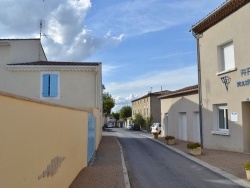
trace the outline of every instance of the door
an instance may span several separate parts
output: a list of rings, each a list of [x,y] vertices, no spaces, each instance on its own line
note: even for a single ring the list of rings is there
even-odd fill
[[[200,142],[200,127],[199,112],[194,112],[193,119],[193,127],[194,141],[196,142]]]
[[[180,114],[179,112],[179,139],[182,140],[187,141],[187,119],[186,114],[185,112],[181,112]]]
[[[168,122],[168,113],[165,113],[163,121],[164,121],[164,126],[161,128],[164,128],[165,133],[164,131],[165,135],[169,135],[169,131]]]
[[[87,149],[88,155],[88,159],[87,157],[88,162],[90,161],[93,156],[95,152],[95,116],[92,114],[88,114],[88,151]]]

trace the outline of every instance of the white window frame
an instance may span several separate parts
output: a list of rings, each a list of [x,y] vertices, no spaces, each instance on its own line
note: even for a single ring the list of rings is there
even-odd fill
[[[40,99],[60,99],[60,94],[61,96],[60,91],[60,73],[56,71],[55,72],[53,71],[46,72],[48,71],[44,72],[41,72],[40,75]],[[57,91],[58,95],[55,97],[50,97],[52,96],[46,97],[44,97],[43,94],[43,75],[46,74],[57,74],[58,76],[58,80]]]
[[[219,73],[216,74],[222,74],[228,72],[230,72],[236,70],[235,61],[234,45],[232,41],[230,42],[229,42],[219,46]]]
[[[222,104],[220,105],[214,105],[215,124],[214,129],[215,130],[211,131],[212,134],[223,135],[229,135],[229,123],[228,110],[228,106],[226,104]],[[223,128],[221,128],[220,123],[220,112],[223,111],[224,124]]]
[[[228,107],[226,106],[218,106],[218,129],[222,131],[228,131]],[[220,114],[221,110],[223,113],[223,128],[219,128],[221,127],[220,122]]]

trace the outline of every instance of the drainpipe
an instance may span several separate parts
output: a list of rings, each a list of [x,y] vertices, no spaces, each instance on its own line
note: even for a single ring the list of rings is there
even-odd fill
[[[200,57],[200,46],[199,39],[203,36],[198,34],[197,34],[192,31],[193,36],[196,38],[197,48],[197,59],[198,75],[198,87],[199,103],[199,116],[200,132],[200,143],[203,148],[203,126],[202,109],[202,96],[201,79],[201,74]]]

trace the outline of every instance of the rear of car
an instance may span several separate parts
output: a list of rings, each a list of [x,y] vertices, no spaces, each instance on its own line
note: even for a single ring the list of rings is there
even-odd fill
[[[161,124],[159,123],[154,123],[151,127],[151,133],[156,133],[160,134],[161,132]]]

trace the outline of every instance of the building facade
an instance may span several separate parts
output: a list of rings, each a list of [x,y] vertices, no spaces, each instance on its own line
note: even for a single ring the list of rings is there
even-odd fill
[[[0,89],[3,91],[23,96],[50,102],[76,108],[85,109],[102,108],[102,72],[101,63],[69,62],[63,62],[47,61],[47,60],[39,39],[1,39],[0,42]]]
[[[199,119],[198,96],[198,85],[189,86],[175,91],[173,91],[169,94],[165,95],[161,95],[159,98],[161,103],[161,114],[162,132],[162,136],[171,135],[180,140],[200,142],[200,132]]]
[[[134,118],[136,114],[140,114],[144,117],[142,118],[152,118],[152,123],[159,123],[161,120],[161,104],[159,98],[158,98],[160,95],[169,93],[171,91],[166,90],[165,91],[150,93],[134,100],[132,102],[132,118]]]
[[[102,74],[101,63],[75,62],[62,62],[48,61],[45,54],[39,39],[0,39],[0,110],[2,123],[0,124],[2,143],[3,148],[6,152],[0,162],[5,165],[0,172],[6,174],[0,182],[6,183],[2,187],[17,187],[16,184],[22,187],[29,185],[33,185],[33,187],[57,187],[68,186],[82,168],[86,167],[91,160],[100,142],[102,134]],[[64,163],[67,167],[62,169],[59,176],[63,181],[58,181],[58,176],[54,176],[50,173],[56,173],[62,161],[68,161]],[[19,174],[26,168],[30,169],[30,172]],[[13,182],[5,177],[12,177],[17,181]],[[50,168],[51,163],[55,163],[55,168]]]
[[[250,0],[228,0],[214,11],[191,28],[192,31],[197,40],[198,52],[198,64],[200,76],[199,82],[201,89],[199,94],[201,99],[200,104],[201,106],[203,135],[205,148],[225,150],[240,152],[250,152],[250,100],[250,52],[250,24],[246,24],[250,22]]]

